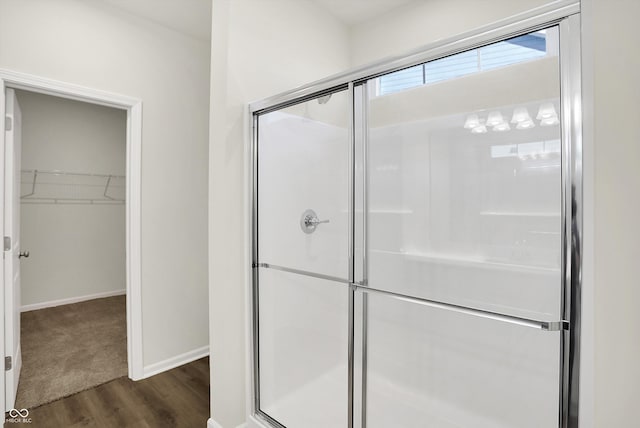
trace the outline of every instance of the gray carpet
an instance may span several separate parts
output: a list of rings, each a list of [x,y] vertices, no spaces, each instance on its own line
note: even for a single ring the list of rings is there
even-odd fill
[[[126,299],[123,295],[21,313],[21,341],[23,362],[15,408],[32,408],[127,375],[126,326]]]

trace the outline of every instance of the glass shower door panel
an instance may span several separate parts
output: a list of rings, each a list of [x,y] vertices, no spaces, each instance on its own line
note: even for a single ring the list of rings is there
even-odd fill
[[[259,269],[259,363],[260,409],[288,428],[339,428],[347,426],[348,356],[348,337],[347,333],[348,317],[348,287],[340,283],[269,269]]]
[[[417,427],[444,428],[462,427],[485,428],[533,428],[558,426],[560,333],[543,331],[490,319],[480,318],[369,293],[368,300],[366,395],[366,428],[413,428]]]
[[[557,28],[552,28],[423,64],[424,83],[405,90],[389,90],[393,74],[371,80],[369,86],[379,89],[369,95],[368,184],[368,283],[371,287],[413,296],[532,319],[555,321],[560,319],[562,250],[561,227],[562,186],[559,99],[560,94]],[[381,93],[378,80],[386,80],[385,93]]]
[[[345,91],[341,91],[276,111],[260,115],[258,125],[258,162],[259,262],[347,279],[348,275],[348,180],[349,166],[348,97]]]

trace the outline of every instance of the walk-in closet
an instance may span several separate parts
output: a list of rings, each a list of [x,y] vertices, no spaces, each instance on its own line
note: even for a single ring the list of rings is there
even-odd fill
[[[20,324],[19,337],[12,338],[19,350],[13,361],[15,398],[8,394],[6,408],[30,409],[127,374],[126,318],[125,191],[127,111],[27,91],[11,90],[8,96],[14,119],[14,149],[13,163],[20,168],[19,177],[19,206],[14,207],[14,221],[18,221],[20,257],[15,274],[18,278],[14,300]]]

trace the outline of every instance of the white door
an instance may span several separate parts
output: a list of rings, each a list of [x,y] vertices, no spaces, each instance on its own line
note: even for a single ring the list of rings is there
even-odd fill
[[[21,304],[20,281],[20,199],[21,111],[14,90],[7,88],[6,99],[6,113],[10,127],[6,127],[5,142],[5,187],[4,216],[5,243],[4,262],[5,306],[5,357],[11,357],[11,369],[5,372],[5,405],[6,411],[14,408],[21,366],[20,333],[20,308]]]

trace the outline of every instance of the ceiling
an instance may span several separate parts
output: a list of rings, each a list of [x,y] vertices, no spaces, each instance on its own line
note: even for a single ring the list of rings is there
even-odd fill
[[[310,0],[328,11],[347,25],[355,25],[367,21],[415,0]]]
[[[205,40],[210,39],[211,23],[211,0],[99,0],[102,2],[126,11],[130,13],[144,18],[194,37]]]

